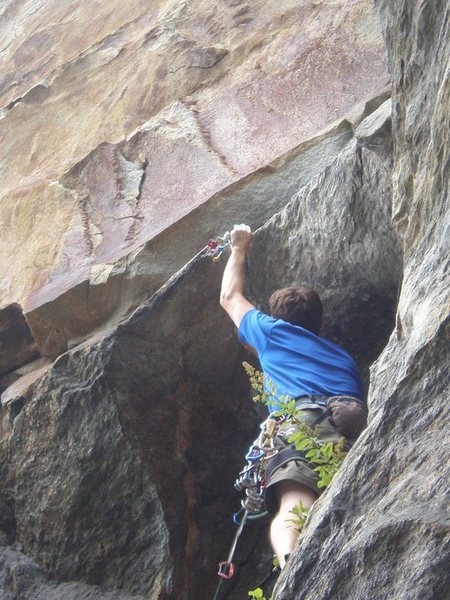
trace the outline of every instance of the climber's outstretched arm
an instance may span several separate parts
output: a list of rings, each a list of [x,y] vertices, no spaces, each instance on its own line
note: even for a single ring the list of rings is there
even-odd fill
[[[244,273],[245,257],[253,237],[250,227],[242,224],[243,225],[235,225],[231,233],[231,255],[228,261],[223,274],[220,299],[220,303],[238,328],[242,318],[253,306],[244,296]]]

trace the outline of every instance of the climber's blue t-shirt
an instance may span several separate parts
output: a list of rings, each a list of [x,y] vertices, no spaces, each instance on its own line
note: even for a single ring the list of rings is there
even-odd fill
[[[278,396],[287,395],[293,398],[303,395],[331,396],[338,395],[347,395],[362,399],[362,388],[358,369],[352,357],[342,348],[302,327],[293,325],[285,321],[271,317],[256,309],[250,309],[242,319],[237,333],[243,342],[251,345],[257,352],[265,376],[275,387]],[[277,408],[269,407],[271,413]]]

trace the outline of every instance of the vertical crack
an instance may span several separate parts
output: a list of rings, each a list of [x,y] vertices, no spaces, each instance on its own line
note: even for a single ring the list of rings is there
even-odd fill
[[[133,220],[130,226],[126,237],[126,241],[134,239],[140,231],[144,217],[141,207],[141,201],[147,174],[147,168],[149,163],[146,157],[143,158],[139,157],[139,162],[136,163],[126,160],[121,153],[121,156],[126,165],[132,165],[135,172],[141,171],[141,174],[135,195],[127,200],[127,202],[131,210],[131,214],[127,217]],[[122,191],[123,193],[128,182],[126,176],[122,178],[123,187]]]

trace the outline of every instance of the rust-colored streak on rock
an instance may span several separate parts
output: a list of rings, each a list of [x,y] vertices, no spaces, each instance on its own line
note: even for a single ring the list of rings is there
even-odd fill
[[[17,1],[8,0],[3,8],[2,49],[0,56],[0,72],[2,76],[0,87],[0,106],[6,106],[23,96],[39,82],[55,76],[60,69],[89,49],[94,47],[107,37],[121,30],[150,10],[145,0],[130,0],[125,3],[115,4],[113,12],[108,4],[94,3],[84,0],[75,3],[58,0],[52,0],[38,3],[34,0]],[[152,3],[154,12],[161,5],[161,1]],[[26,38],[26,32],[31,32],[30,36]]]
[[[198,418],[192,408],[191,403],[186,401],[190,396],[192,387],[196,387],[194,382],[182,381],[177,386],[173,399],[178,409],[175,437],[176,447],[175,451],[178,458],[185,466],[185,472],[183,476],[183,491],[186,501],[186,505],[184,518],[186,530],[186,539],[184,551],[183,572],[184,587],[188,589],[190,585],[190,574],[199,551],[199,539],[200,533],[199,526],[196,520],[196,511],[198,511],[197,484],[195,475],[189,466],[189,457],[199,440],[193,439],[192,432],[193,427],[192,420]]]
[[[5,53],[2,105],[0,160],[2,175],[0,222],[5,235],[4,256],[17,246],[17,233],[7,230],[20,209],[19,239],[23,239],[19,269],[15,256],[6,268],[8,284],[2,291],[2,304],[20,300],[32,293],[26,304],[31,308],[60,295],[98,272],[157,235],[241,177],[264,166],[337,120],[356,104],[379,93],[387,81],[383,45],[371,1],[317,3],[310,0],[259,3],[225,2],[212,6],[205,0],[189,3],[178,0],[153,2],[151,7],[142,0],[119,5],[79,2],[76,9],[66,1],[36,5],[30,0],[22,4],[10,0],[4,9]],[[52,235],[43,234],[41,213],[45,213],[50,198]],[[13,21],[19,21],[24,32],[19,35]]]
[[[133,140],[125,146],[124,153],[129,157],[142,156],[148,161],[145,179],[141,188],[140,207],[142,222],[134,241],[146,242],[189,211],[204,202],[216,192],[226,186],[235,176],[231,170],[211,148],[197,124],[194,113],[178,102],[159,122],[153,125],[151,130],[140,134],[137,140]]]
[[[214,86],[201,93],[198,105],[201,120],[205,128],[210,130],[212,142],[239,173],[247,173],[322,129],[331,121],[343,116],[351,105],[375,95],[388,80],[384,64],[381,59],[381,47],[371,15],[370,3],[362,2],[346,6],[336,5],[299,8],[295,16],[300,22],[290,23],[290,27],[276,32],[272,41],[261,40],[261,46],[237,72],[231,72]]]
[[[144,174],[144,160],[132,162],[126,160],[117,145],[103,144],[72,170],[62,180],[63,185],[72,190],[78,200],[78,210],[83,227],[80,233],[89,249],[89,261],[101,260],[106,256],[110,257],[116,247],[124,244],[136,219],[142,218],[139,213],[138,200],[141,182]],[[55,266],[55,272],[62,274],[77,266],[66,254],[67,260]],[[68,251],[72,245],[72,241],[67,246]]]

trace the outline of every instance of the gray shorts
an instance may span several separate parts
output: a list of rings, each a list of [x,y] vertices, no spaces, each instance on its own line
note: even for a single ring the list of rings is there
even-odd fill
[[[274,469],[266,483],[265,496],[266,509],[273,517],[278,511],[277,501],[274,485],[279,482],[286,480],[294,481],[309,488],[319,496],[325,489],[317,487],[318,475],[313,471],[314,466],[305,459],[300,457],[296,457],[289,460],[285,463]],[[329,418],[327,418],[317,426],[316,430],[319,440],[325,442],[330,441],[337,442],[342,436],[331,422]],[[296,430],[287,422],[280,427],[279,434],[275,441],[276,445],[280,448],[285,448],[289,446],[285,440]],[[322,408],[312,408],[302,409],[302,422],[311,427],[322,413]],[[269,468],[270,460],[267,466]],[[285,434],[283,437],[283,430]]]

